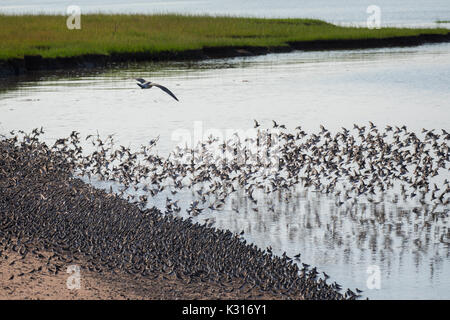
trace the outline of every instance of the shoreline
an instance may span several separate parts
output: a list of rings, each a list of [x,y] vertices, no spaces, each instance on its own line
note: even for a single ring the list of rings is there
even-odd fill
[[[450,32],[445,35],[441,34],[422,34],[418,36],[405,36],[388,38],[331,40],[296,41],[288,42],[286,46],[239,46],[205,47],[201,49],[178,51],[164,51],[156,53],[150,52],[120,53],[114,53],[109,55],[95,54],[89,54],[71,57],[45,58],[39,55],[26,55],[23,59],[17,58],[0,61],[0,77],[11,77],[25,75],[38,71],[74,70],[79,69],[106,68],[117,63],[171,61],[198,61],[212,59],[257,56],[275,53],[287,53],[295,51],[314,51],[367,49],[399,47],[410,47],[431,44],[450,42]]]
[[[180,299],[189,300],[206,300],[210,299],[219,300],[245,299],[252,300],[267,300],[280,299],[277,295],[246,286],[242,291],[234,290],[234,287],[239,287],[239,283],[230,284],[227,288],[213,282],[202,282],[186,284],[174,275],[160,275],[149,277],[145,277],[117,271],[102,271],[98,272],[90,266],[86,260],[71,261],[67,255],[56,255],[51,251],[43,250],[36,246],[31,246],[29,250],[35,253],[28,253],[25,257],[12,250],[1,250],[0,259],[0,300],[176,300]],[[74,265],[80,265],[80,286],[76,288],[68,288],[67,282],[72,273],[68,273],[68,267]]]
[[[60,291],[63,299],[193,299],[347,299],[330,284],[318,279],[316,270],[301,271],[298,266],[286,257],[279,257],[248,243],[238,235],[169,215],[163,215],[156,209],[142,209],[115,194],[97,189],[72,176],[71,152],[54,151],[33,137],[18,143],[17,137],[0,141],[0,285],[9,292],[7,299],[59,297]],[[86,271],[88,287],[77,296],[64,291],[67,267],[74,264],[80,266],[82,278]]]
[[[0,15],[0,77],[18,76],[38,71],[77,69],[87,69],[111,66],[120,63],[147,61],[196,61],[210,59],[255,56],[273,53],[283,53],[295,51],[338,50],[418,46],[424,44],[450,42],[450,30],[446,28],[401,28],[385,27],[378,29],[371,29],[363,27],[339,26],[322,20],[303,18],[279,19],[220,16],[163,14],[159,15],[125,15],[85,14],[78,28],[72,29],[65,23],[67,17],[58,15],[16,16]]]

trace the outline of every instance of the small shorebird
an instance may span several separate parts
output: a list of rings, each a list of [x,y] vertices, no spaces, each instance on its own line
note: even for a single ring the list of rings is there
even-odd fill
[[[175,95],[167,88],[159,84],[152,82],[144,80],[146,79],[141,78],[137,78],[134,80],[138,81],[137,85],[143,89],[149,89],[153,87],[154,86],[159,88],[167,93],[171,96],[176,100],[179,101]]]

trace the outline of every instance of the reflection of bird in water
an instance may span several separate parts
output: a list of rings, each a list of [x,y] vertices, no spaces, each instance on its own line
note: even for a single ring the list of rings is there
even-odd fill
[[[450,189],[448,180],[442,185],[432,184],[431,178],[441,173],[437,170],[448,169],[450,136],[444,129],[442,135],[426,130],[422,140],[413,132],[408,132],[406,127],[389,127],[383,132],[372,123],[368,127],[355,125],[353,130],[344,129],[334,134],[321,125],[320,131],[309,135],[298,126],[295,133],[278,130],[259,129],[260,124],[255,120],[254,127],[258,128],[256,137],[240,138],[238,134],[224,141],[212,136],[193,147],[177,148],[167,157],[161,157],[151,151],[159,138],[152,140],[139,151],[135,152],[124,146],[114,147],[112,136],[103,141],[98,136],[88,136],[96,150],[93,154],[83,155],[78,135],[74,132],[70,138],[57,140],[51,150],[67,158],[70,168],[76,169],[81,175],[107,181],[116,181],[124,186],[119,196],[141,203],[144,209],[150,200],[160,193],[166,198],[165,214],[185,212],[191,217],[227,209],[228,200],[237,199],[237,203],[231,203],[232,210],[243,213],[249,210],[258,211],[257,217],[263,216],[265,210],[260,200],[265,200],[269,206],[267,210],[277,214],[282,211],[279,205],[292,202],[297,196],[297,187],[306,196],[310,187],[313,192],[329,195],[329,199],[335,201],[333,220],[326,222],[328,231],[333,231],[333,240],[338,247],[345,246],[338,228],[341,210],[343,219],[350,218],[365,228],[358,236],[358,246],[368,242],[371,247],[376,247],[377,240],[370,230],[378,225],[385,226],[387,231],[402,234],[402,224],[391,218],[376,195],[383,195],[385,190],[394,189],[394,182],[404,198],[418,198],[429,193],[430,205],[424,200],[421,207],[414,208],[411,212],[416,215],[422,212],[431,219],[423,226],[433,226],[436,219],[447,216]],[[304,215],[316,218],[297,224],[296,229],[304,227],[309,230],[316,225],[320,228],[323,218],[315,213],[316,200],[312,202],[305,197],[308,205]],[[306,264],[302,264],[301,277],[308,287],[322,286],[328,275],[324,274],[325,279],[317,279],[317,270]],[[183,189],[191,190],[192,198],[189,206],[176,204],[180,199],[171,199],[166,197],[170,190],[170,198]],[[38,148],[37,137],[40,133],[36,130],[30,136],[22,132],[24,143],[28,143],[32,148]],[[269,277],[264,286],[278,288],[279,282]],[[142,88],[156,85],[143,79],[136,79]],[[399,219],[410,217],[410,210],[398,211]],[[424,238],[417,234],[416,244],[425,249],[426,243],[419,242]],[[345,296],[350,299],[357,297],[359,292],[348,291]],[[295,258],[294,268],[300,268],[300,253]],[[285,254],[278,259],[289,263],[293,260]],[[39,170],[43,176],[49,169],[45,166]],[[48,195],[37,195],[39,199],[47,201]],[[274,128],[284,128],[284,125],[273,122]],[[10,143],[18,143],[18,136],[13,136]],[[387,237],[384,246],[389,247],[392,241]],[[393,202],[398,203],[399,195],[395,194]],[[267,249],[267,254],[271,257],[276,255]],[[441,236],[442,243],[450,237]],[[214,254],[212,258],[215,266],[217,259]],[[272,162],[271,154],[277,155]],[[0,176],[5,173],[0,167]],[[362,196],[367,196],[366,200],[360,200]],[[374,212],[370,217],[366,212]],[[313,292],[305,291],[308,296]],[[295,224],[288,222],[288,227]],[[335,284],[331,289],[338,289]],[[277,266],[276,274],[280,273]]]
[[[175,95],[167,88],[166,87],[156,83],[149,81],[144,80],[146,79],[141,78],[137,78],[134,80],[138,81],[137,85],[143,89],[149,89],[153,87],[157,87],[159,88],[170,95],[171,96],[176,100],[179,101]]]

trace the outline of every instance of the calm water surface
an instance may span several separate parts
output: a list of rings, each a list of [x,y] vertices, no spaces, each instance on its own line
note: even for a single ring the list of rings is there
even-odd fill
[[[361,25],[366,22],[368,15],[366,11],[368,6],[373,5],[379,6],[381,10],[381,24],[386,25],[425,26],[434,27],[437,20],[446,21],[450,20],[450,2],[446,0],[431,0],[427,1],[411,0],[398,0],[394,1],[386,0],[346,0],[342,1],[330,0],[281,0],[277,1],[263,0],[246,1],[232,0],[227,1],[215,0],[134,0],[130,1],[116,0],[88,0],[66,1],[49,0],[45,1],[31,0],[1,0],[0,5],[0,12],[11,13],[48,13],[65,14],[68,5],[78,5],[83,12],[134,13],[173,13],[239,15],[265,17],[303,17],[323,19],[334,23],[355,24]],[[450,27],[447,23],[444,27]]]
[[[140,64],[99,72],[45,76],[2,81],[0,87],[0,134],[15,129],[29,130],[43,125],[46,130],[45,140],[51,142],[76,130],[84,136],[98,132],[102,135],[113,133],[120,144],[136,147],[159,135],[158,152],[165,156],[178,143],[173,138],[179,132],[208,135],[208,129],[225,134],[227,129],[246,129],[253,126],[253,119],[258,119],[263,126],[270,127],[272,119],[292,129],[300,124],[306,132],[317,132],[321,123],[334,132],[342,127],[353,128],[353,123],[366,124],[370,120],[380,127],[390,124],[407,126],[409,130],[420,132],[423,127],[450,130],[450,43],[410,48],[277,54],[258,57],[217,60],[195,63]],[[426,298],[435,299],[450,298],[450,254],[448,218],[438,219],[422,214],[413,214],[411,209],[418,204],[410,202],[393,203],[389,194],[377,205],[361,200],[358,206],[336,208],[334,199],[312,192],[296,190],[288,201],[275,197],[267,200],[277,208],[271,213],[263,207],[257,214],[241,196],[231,199],[226,208],[219,212],[204,211],[196,220],[214,222],[214,226],[238,232],[244,229],[244,237],[263,248],[271,246],[278,255],[286,251],[289,257],[301,252],[301,260],[329,274],[333,280],[346,287],[363,289],[369,298],[408,299]],[[180,98],[179,103],[158,89],[140,90],[133,79],[137,75],[168,86]],[[380,268],[381,278],[380,289],[367,289],[366,282],[368,277],[367,268],[374,265]],[[190,203],[190,190],[179,196],[184,207]],[[165,194],[154,199],[154,205],[164,209]],[[449,178],[448,169],[441,178]]]

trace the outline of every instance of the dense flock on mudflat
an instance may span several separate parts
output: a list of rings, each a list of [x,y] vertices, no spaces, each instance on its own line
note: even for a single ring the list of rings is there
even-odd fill
[[[35,129],[30,133],[12,132],[0,138],[0,197],[2,248],[15,250],[25,255],[32,246],[53,250],[60,260],[86,259],[91,270],[121,270],[150,277],[168,273],[184,281],[212,281],[220,283],[229,290],[247,290],[255,288],[289,298],[324,299],[354,299],[361,296],[361,290],[344,290],[324,273],[300,261],[300,256],[275,255],[269,248],[263,249],[247,243],[240,235],[214,228],[214,224],[201,225],[177,215],[184,210],[188,216],[195,217],[211,211],[220,212],[234,197],[245,198],[256,213],[262,204],[270,211],[276,210],[274,198],[288,203],[299,189],[333,196],[337,207],[353,207],[362,201],[376,204],[388,198],[393,204],[403,199],[417,203],[410,213],[428,215],[435,219],[447,219],[449,209],[449,190],[448,171],[450,134],[445,130],[423,130],[417,133],[408,130],[406,126],[379,128],[372,123],[346,128],[334,133],[321,126],[319,132],[308,134],[299,126],[292,131],[274,121],[270,128],[265,129],[255,120],[254,128],[244,137],[237,133],[224,141],[211,136],[192,146],[177,146],[167,157],[158,155],[155,147],[157,138],[135,151],[123,146],[117,146],[112,135],[102,139],[98,134],[82,137],[77,131],[49,146],[40,140],[43,130]],[[177,197],[188,189],[192,196],[189,206],[182,208]],[[162,194],[165,198],[165,210],[155,209],[153,199]]]

